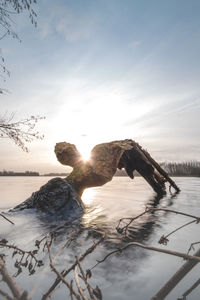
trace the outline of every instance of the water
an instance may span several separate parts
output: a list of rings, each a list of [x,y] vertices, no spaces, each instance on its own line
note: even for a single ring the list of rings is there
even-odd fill
[[[181,189],[181,193],[172,198],[169,193],[161,199],[156,199],[155,194],[142,178],[136,177],[133,181],[126,177],[115,177],[111,182],[102,187],[89,189],[84,192],[83,199],[86,206],[86,210],[81,220],[71,220],[29,211],[25,211],[6,215],[16,224],[13,226],[0,217],[0,238],[6,238],[9,242],[28,250],[33,249],[35,240],[40,238],[50,231],[57,230],[57,238],[52,247],[52,255],[55,259],[55,264],[58,270],[69,267],[74,262],[74,256],[82,253],[96,241],[102,234],[106,234],[107,240],[85,259],[82,265],[85,270],[94,266],[97,260],[101,259],[112,250],[124,245],[127,241],[115,229],[120,218],[127,217],[134,217],[143,212],[146,205],[158,208],[162,207],[180,211],[200,216],[200,187],[198,178],[175,178],[176,183]],[[114,300],[130,299],[139,300],[149,300],[184,263],[180,258],[135,247],[131,247],[121,253],[112,256],[92,270],[93,275],[90,281],[93,286],[99,285],[103,294],[103,299]],[[199,241],[199,224],[193,224],[181,230],[169,237],[169,242],[167,246],[157,244],[160,237],[167,234],[192,219],[174,214],[159,212],[155,213],[147,214],[135,221],[129,229],[129,241],[135,240],[152,246],[186,253],[191,243]],[[34,191],[38,190],[40,186],[47,182],[51,178],[43,177],[0,177],[0,210],[5,212],[26,199]],[[40,254],[45,263],[34,275],[28,276],[27,271],[23,271],[16,279],[19,285],[30,292],[33,300],[41,299],[42,295],[47,291],[56,277],[54,273],[50,272],[48,256],[46,252]],[[198,279],[200,269],[198,264],[165,299],[178,299]],[[60,286],[53,295],[51,299],[66,300],[69,294],[65,286]],[[76,227],[77,232],[70,244],[65,247],[63,251],[59,250],[65,243],[66,239]],[[200,287],[197,287],[186,299],[200,300]],[[6,261],[8,269],[12,274],[16,270],[13,265],[13,260],[9,256]],[[73,277],[73,272],[68,280]],[[194,249],[198,250],[198,244]]]

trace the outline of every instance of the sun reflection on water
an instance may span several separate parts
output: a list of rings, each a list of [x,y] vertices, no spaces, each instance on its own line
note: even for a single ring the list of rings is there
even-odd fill
[[[85,226],[89,226],[100,216],[102,212],[102,208],[99,204],[98,206],[93,205],[94,199],[96,195],[97,192],[95,188],[90,188],[85,190],[82,196],[82,200],[83,202],[86,206],[85,212],[83,216],[82,221]]]
[[[96,193],[95,189],[93,188],[87,188],[89,189],[85,189],[81,198],[82,198],[83,203],[86,205],[90,205],[93,201],[94,197]]]
[[[90,209],[86,209],[86,211],[82,218],[82,224],[86,226],[86,227],[94,225],[96,226],[98,222],[97,221],[102,212],[102,207],[98,206],[99,207],[94,207]]]

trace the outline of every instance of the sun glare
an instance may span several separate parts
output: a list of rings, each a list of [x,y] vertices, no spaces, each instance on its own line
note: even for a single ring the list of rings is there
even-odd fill
[[[88,161],[90,159],[91,149],[89,145],[85,143],[86,144],[82,144],[78,146],[78,149],[81,155],[83,160],[86,161]]]
[[[85,161],[88,161],[90,158],[90,151],[83,151],[85,152],[81,152],[82,159]]]
[[[93,201],[93,199],[95,195],[95,189],[91,188],[87,188],[89,189],[85,189],[82,196],[82,200],[85,205],[90,205]]]

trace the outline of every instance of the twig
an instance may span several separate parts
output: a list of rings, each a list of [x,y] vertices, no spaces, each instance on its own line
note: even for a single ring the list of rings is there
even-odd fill
[[[192,246],[199,244],[200,242],[194,242],[193,244],[192,242],[188,250],[187,254],[189,254],[189,252],[193,249],[194,251],[194,247]]]
[[[5,244],[5,242],[1,242],[0,240],[0,247],[2,247],[12,249],[15,251],[15,255],[16,254],[18,253],[22,255],[22,259],[26,253],[27,255],[27,259],[30,255],[31,258],[35,260],[35,262],[40,264],[41,261],[36,258],[34,254],[34,251],[26,251],[13,245],[7,244],[7,240]]]
[[[79,258],[79,262],[83,260],[86,256],[93,252],[98,245],[104,240],[104,236],[100,239],[84,252]],[[54,282],[47,292],[47,293],[43,295],[42,300],[45,300],[49,298],[55,289],[61,282],[62,281],[60,277],[58,277]],[[73,270],[74,270],[75,266],[77,265],[77,261],[76,260],[69,269],[65,270],[64,270],[59,274],[61,274],[63,278]]]
[[[15,224],[1,213],[0,212],[0,216],[1,216],[13,225],[15,225]]]
[[[52,258],[51,255],[50,247],[47,236],[46,239],[46,243],[49,257],[50,265],[50,266],[52,270],[60,279],[68,288],[70,290],[70,294],[72,294],[77,298],[75,299],[80,300],[80,296],[73,290],[72,285],[68,283],[60,272],[58,271],[57,270],[53,264]]]
[[[15,142],[15,144],[22,148],[22,150],[28,152],[28,148],[26,147],[26,143],[32,142],[35,139],[42,139],[45,137],[39,133],[40,132],[35,131],[35,127],[38,121],[44,119],[44,117],[38,116],[31,116],[31,117],[14,122],[10,122],[10,120],[7,116],[1,117],[0,115],[0,130],[1,138],[6,137],[10,138],[11,140]]]
[[[14,267],[17,268],[17,272],[12,276],[17,277],[23,270],[23,268],[27,268],[29,272],[29,275],[33,275],[35,272],[36,267],[40,267],[43,266],[43,261],[37,258],[36,255],[38,253],[38,249],[34,249],[31,251],[26,251],[14,245],[8,244],[8,241],[5,239],[1,239],[0,242],[0,248],[5,248],[13,250],[12,253],[12,259],[15,255],[20,259],[16,259],[15,264],[14,262]]]
[[[189,273],[194,266],[200,261],[196,260],[191,260],[189,261],[188,261],[183,265],[181,267],[165,284],[152,298],[152,300],[161,300],[166,298],[166,297],[174,288],[183,278],[188,273]],[[199,258],[200,260],[200,248],[195,254],[193,257]]]
[[[150,250],[167,254],[183,258],[183,259],[192,260],[196,262],[200,262],[200,257],[196,256],[191,256],[184,253],[174,251],[170,250],[163,249],[155,247],[148,246],[137,242],[133,242],[129,243],[121,248],[119,248],[109,253],[101,260],[97,260],[97,262],[91,269],[95,268],[97,265],[103,262],[110,256],[115,253],[124,251],[127,248],[131,246],[137,246],[145,249]]]
[[[163,208],[147,208],[144,212],[137,216],[132,218],[131,217],[127,218],[122,218],[120,219],[116,228],[116,229],[119,233],[123,233],[125,230],[125,236],[127,231],[127,230],[131,223],[132,223],[137,219],[142,216],[150,212],[155,211],[161,211],[168,212],[185,216],[190,217],[196,219],[196,222],[199,223],[200,219],[200,217],[199,217],[189,214],[177,211]],[[120,224],[125,220],[129,220],[129,222],[124,226],[120,228]]]
[[[54,258],[61,254],[61,253],[67,245],[69,245],[72,239],[78,231],[79,230],[80,230],[78,226],[74,228],[74,229],[69,235],[64,243],[59,249],[56,254],[56,256],[54,256]]]
[[[187,298],[185,297],[188,296],[200,283],[200,279],[199,279],[187,290],[186,290],[182,296],[182,298],[183,300]]]
[[[197,222],[200,222],[200,217],[198,217],[194,215],[189,214],[174,210],[162,208],[148,208],[148,211],[162,211],[169,212],[185,216],[193,218],[197,220]]]
[[[10,300],[15,300],[7,294],[7,293],[0,289],[0,295],[1,295],[5,298],[3,299]]]
[[[85,295],[80,285],[78,275],[77,269],[78,267],[76,264],[75,268],[74,273],[75,271],[74,276],[77,287],[78,290],[83,300],[89,300]]]
[[[90,286],[88,282],[88,278],[87,274],[86,277],[79,261],[78,257],[76,257],[77,259],[77,264],[80,270],[82,277],[81,277],[85,284],[87,288],[89,294],[91,298],[91,300],[94,300],[93,294],[92,294]]]
[[[122,218],[120,219],[118,224],[116,228],[116,229],[119,233],[123,233],[123,232],[125,228],[125,235],[126,235],[128,227],[129,227],[131,223],[142,216],[148,212],[150,211],[148,209],[144,211],[144,212],[133,218]],[[121,222],[125,220],[126,220],[128,219],[130,220],[128,224],[127,224],[123,227],[121,228],[119,227]]]
[[[13,278],[8,272],[5,266],[5,263],[1,257],[0,259],[0,272],[2,276],[2,279],[7,285],[11,291],[13,295],[13,297],[19,300],[20,300],[24,292],[17,284],[14,280]]]
[[[179,230],[187,226],[196,222],[195,220],[188,222],[181,226],[177,228],[165,236],[166,237],[168,237]]]
[[[73,292],[72,294],[73,286],[73,280],[71,280],[70,285],[70,296],[71,300],[73,300]]]
[[[183,228],[187,226],[196,222],[196,220],[194,220],[189,222],[188,222],[172,231],[168,234],[164,236],[164,235],[162,236],[158,242],[158,243],[166,245],[169,240],[168,239],[169,236]]]

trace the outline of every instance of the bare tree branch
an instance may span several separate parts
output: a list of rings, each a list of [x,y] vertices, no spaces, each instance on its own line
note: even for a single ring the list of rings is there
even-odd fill
[[[189,217],[193,218],[197,221],[195,222],[198,223],[200,222],[200,217],[195,216],[190,214],[184,213],[179,211],[162,208],[146,208],[145,211],[135,217],[131,217],[123,218],[120,219],[116,228],[116,229],[120,234],[124,233],[126,235],[129,227],[135,220],[148,213],[155,211],[159,211],[168,212],[172,213]],[[128,223],[122,227],[120,227],[121,223],[127,221],[128,221]],[[174,232],[178,230],[183,227],[179,227],[181,228],[175,230]],[[187,224],[183,225],[186,226],[186,225]],[[189,222],[188,225],[190,224]]]
[[[15,300],[7,294],[7,293],[0,289],[0,295],[2,295],[5,300]]]
[[[86,273],[86,277],[80,263],[78,257],[76,257],[77,259],[77,265],[76,267],[78,266],[81,273],[82,277],[81,277],[85,284],[89,294],[91,298],[91,300],[94,300],[94,298],[92,293],[91,288],[88,282],[88,278],[91,277],[91,273],[88,269],[89,272]],[[76,270],[76,268],[74,269]]]
[[[199,284],[200,286],[200,277],[190,288],[183,293],[182,297],[177,299],[178,300],[186,300],[186,298]]]
[[[19,259],[16,260],[14,265],[17,270],[16,274],[13,276],[17,277],[22,271],[22,268],[28,268],[29,274],[30,275],[34,274],[35,272],[35,268],[43,266],[43,261],[39,259],[37,259],[36,255],[38,251],[38,249],[35,249],[31,251],[27,251],[20,248],[14,245],[8,244],[8,242],[6,239],[2,239],[1,241],[0,239],[0,248],[9,249],[13,250],[12,257],[13,257],[16,255],[18,255],[20,259],[18,260]]]
[[[5,264],[4,260],[0,257],[0,272],[2,276],[2,280],[6,283],[13,295],[13,297],[17,299],[18,300],[22,299],[21,297],[26,294],[25,291],[20,288],[14,280],[12,276],[10,275],[5,266]],[[27,299],[27,297],[23,299]]]
[[[16,39],[21,42],[21,41],[17,33],[13,28],[15,27],[15,23],[13,19],[13,15],[17,15],[22,13],[26,11],[29,15],[29,18],[32,24],[36,27],[37,25],[37,15],[34,9],[34,4],[36,4],[36,0],[1,0],[0,3],[0,27],[1,31],[0,36],[0,40],[2,40],[6,36],[10,36],[15,39]],[[4,60],[4,59],[1,55],[0,58],[4,64],[0,67],[2,67],[0,71],[3,74],[0,74],[4,82],[6,81],[6,77],[10,77],[10,73],[9,70],[5,67]],[[0,94],[7,92],[4,88],[0,88]]]
[[[100,243],[104,240],[104,236],[100,239],[84,252],[79,258],[79,262],[83,260],[87,255],[91,254]],[[54,291],[56,287],[60,284],[62,280],[58,277],[46,293],[46,294],[43,295],[42,300],[45,300],[49,298]],[[69,274],[75,268],[77,264],[77,259],[71,266],[70,268],[61,272],[60,272],[63,277],[67,276],[67,274]]]
[[[168,234],[164,236],[164,235],[162,236],[158,242],[161,244],[167,245],[168,242],[168,240],[169,242],[168,237],[181,229],[191,224],[196,223],[196,220],[194,220],[189,222],[188,222],[179,227],[172,231]]]
[[[168,250],[160,248],[148,246],[137,242],[133,242],[129,243],[121,248],[119,248],[109,253],[101,260],[97,260],[97,264],[94,265],[91,269],[95,268],[97,265],[103,262],[110,256],[115,253],[120,253],[124,251],[126,249],[131,246],[137,246],[143,248],[147,250],[150,250],[167,254],[174,256],[180,257],[184,259],[196,261],[194,262],[200,262],[200,257],[187,255],[187,254],[170,250]]]
[[[167,295],[171,292],[178,283],[189,273],[198,262],[197,260],[189,260],[183,265],[177,271],[164,285],[152,298],[152,300],[161,300],[165,299]],[[199,257],[200,259],[200,248],[194,255],[193,257]]]
[[[74,272],[75,275],[74,275],[77,288],[83,300],[89,300],[85,295],[83,291],[79,282],[79,278],[77,269],[78,267],[76,264]]]
[[[15,144],[21,148],[26,152],[28,152],[29,151],[25,143],[29,143],[36,139],[42,139],[45,137],[38,132],[34,130],[36,125],[39,120],[41,120],[45,119],[45,117],[37,116],[31,116],[31,117],[14,122],[11,120],[15,117],[14,116],[13,112],[9,117],[6,113],[4,116],[0,116],[0,138],[10,138]]]
[[[192,242],[188,250],[187,254],[189,254],[189,252],[193,249],[194,251],[194,245],[200,244],[200,242],[194,242],[193,244]]]
[[[15,225],[15,224],[1,213],[0,212],[0,216],[7,220],[9,222],[13,225]]]
[[[80,300],[80,296],[73,290],[72,284],[69,284],[65,279],[61,273],[56,269],[53,263],[53,261],[51,255],[50,247],[47,236],[46,238],[46,243],[49,257],[50,265],[50,266],[52,270],[68,288],[70,290],[70,294],[74,295],[75,296],[77,300]]]

